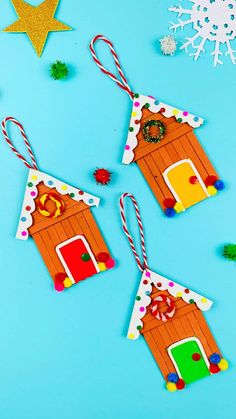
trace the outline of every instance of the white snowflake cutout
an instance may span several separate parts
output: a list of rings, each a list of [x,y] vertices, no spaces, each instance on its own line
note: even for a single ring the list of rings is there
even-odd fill
[[[236,59],[235,52],[232,47],[231,43],[236,37],[236,0],[188,0],[193,3],[192,8],[186,9],[179,5],[170,7],[169,10],[178,14],[178,23],[175,24],[171,22],[171,28],[175,31],[178,29],[182,29],[188,25],[193,25],[193,27],[196,32],[192,37],[186,37],[186,40],[180,48],[188,52],[188,47],[190,46],[197,51],[191,54],[196,61],[202,52],[205,52],[204,46],[206,41],[215,42],[214,51],[210,54],[214,56],[214,67],[218,64],[223,64],[219,57],[223,55],[221,51],[221,45],[225,44],[227,49],[226,56],[228,54],[233,64],[236,64]],[[183,16],[187,17],[185,20],[179,19]]]

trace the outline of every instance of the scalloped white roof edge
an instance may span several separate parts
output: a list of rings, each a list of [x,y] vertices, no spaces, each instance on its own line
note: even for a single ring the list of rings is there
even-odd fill
[[[28,228],[32,225],[33,221],[31,214],[35,211],[35,200],[38,195],[37,185],[41,182],[46,186],[50,188],[55,188],[60,195],[73,194],[75,195],[70,198],[76,201],[82,201],[89,206],[99,206],[100,198],[85,192],[68,184],[57,179],[56,178],[38,170],[30,169],[29,172],[26,188],[23,203],[19,222],[16,235],[16,239],[27,240],[29,236]],[[80,195],[80,191],[84,193]]]
[[[129,130],[128,136],[123,156],[122,163],[126,164],[130,164],[134,159],[134,155],[133,151],[136,147],[138,143],[137,136],[139,132],[140,128],[140,123],[135,123],[135,121],[140,121],[142,116],[142,108],[147,104],[149,105],[148,109],[154,113],[158,113],[162,108],[164,109],[161,113],[167,118],[175,116],[176,120],[181,119],[180,123],[188,123],[191,127],[196,128],[200,127],[204,121],[203,119],[186,111],[183,111],[158,100],[151,96],[140,95],[136,98],[134,98],[133,105],[131,116],[130,124],[129,129],[130,127],[132,131]]]
[[[140,320],[145,316],[147,309],[151,302],[150,295],[152,291],[152,285],[154,285],[158,290],[162,291],[166,290],[174,297],[180,297],[186,302],[190,304],[194,302],[200,310],[205,311],[209,310],[212,306],[213,302],[205,297],[159,274],[149,270],[145,270],[142,275],[138,291],[136,297],[134,306],[131,318],[127,335],[127,338],[133,340],[137,339],[140,335],[139,327],[141,329],[144,323]]]

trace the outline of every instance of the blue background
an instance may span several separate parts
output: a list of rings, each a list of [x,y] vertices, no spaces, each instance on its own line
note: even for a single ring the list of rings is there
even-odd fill
[[[74,28],[72,32],[54,33],[49,36],[43,55],[39,60],[25,34],[0,34],[0,118],[11,114],[23,123],[34,149],[40,169],[100,196],[103,204],[93,212],[117,261],[117,269],[89,279],[61,294],[54,292],[50,276],[32,240],[24,242],[14,239],[27,176],[27,169],[10,151],[3,140],[0,145],[1,204],[0,208],[1,272],[0,314],[0,419],[111,419],[200,418],[221,418],[223,413],[227,419],[234,418],[236,335],[234,321],[235,317],[236,265],[225,261],[220,254],[223,244],[236,241],[235,212],[236,198],[235,165],[235,103],[236,85],[235,68],[226,56],[224,65],[213,68],[211,56],[212,45],[207,45],[205,55],[195,62],[181,50],[173,57],[161,56],[158,39],[168,32],[169,21],[176,19],[176,15],[167,11],[172,1],[149,0],[147,4],[139,0],[95,1],[62,0],[57,12],[57,17]],[[150,94],[177,107],[186,108],[207,120],[196,133],[226,185],[226,190],[215,197],[205,201],[174,219],[165,218],[136,165],[121,166],[122,152],[126,139],[131,107],[130,98],[99,70],[91,58],[88,47],[91,38],[99,32],[107,36],[114,42],[132,89],[145,94]],[[140,280],[140,275],[122,230],[119,216],[118,197],[125,191],[133,192],[139,202],[145,229],[150,267],[190,287],[215,301],[213,308],[206,316],[225,357],[231,363],[228,371],[197,382],[182,392],[170,393],[165,390],[163,379],[144,340],[129,341],[125,338],[134,297]],[[48,75],[49,64],[58,58],[70,64],[71,74],[69,81],[55,82]],[[97,167],[109,168],[113,173],[113,181],[109,187],[96,186],[91,173]],[[2,0],[0,20],[1,29],[15,21],[16,16],[9,0]],[[99,55],[112,70],[113,64],[107,49],[101,44],[96,47]],[[11,132],[20,150],[25,150],[17,131],[11,127]],[[192,30],[188,29],[176,35],[180,43]],[[137,232],[133,216],[132,222],[133,230]]]

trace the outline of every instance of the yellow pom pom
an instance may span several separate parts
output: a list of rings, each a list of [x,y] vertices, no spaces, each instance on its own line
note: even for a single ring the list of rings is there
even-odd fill
[[[64,281],[63,282],[64,287],[67,288],[71,287],[73,284],[73,283],[69,277],[66,277]]]
[[[175,392],[177,389],[176,384],[171,382],[167,382],[166,386],[167,390],[171,392]]]
[[[184,211],[184,209],[183,205],[179,202],[177,202],[174,207],[174,211],[175,209],[176,213],[180,213]]]
[[[213,186],[208,186],[207,189],[208,194],[212,196],[216,195],[217,193],[217,189]]]
[[[99,269],[102,273],[102,271],[106,271],[107,270],[106,266],[104,262],[101,262],[99,263],[98,264]]]
[[[227,361],[226,360],[222,358],[219,363],[218,365],[221,371],[227,370],[229,366]]]

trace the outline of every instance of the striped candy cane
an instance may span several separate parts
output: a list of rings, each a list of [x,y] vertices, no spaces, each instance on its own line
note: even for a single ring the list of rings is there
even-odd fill
[[[120,211],[123,229],[127,237],[132,251],[136,260],[139,269],[143,272],[144,269],[148,269],[147,257],[146,254],[145,241],[143,227],[137,202],[133,195],[129,193],[123,193],[120,199]],[[125,214],[124,203],[125,198],[129,198],[131,199],[134,206],[138,223],[140,235],[141,243],[142,254],[143,260],[143,264],[141,261],[137,252],[131,235],[128,230],[126,218]]]
[[[117,85],[127,92],[132,100],[133,100],[134,96],[134,94],[129,86],[126,78],[123,72],[113,45],[109,39],[102,35],[96,35],[92,40],[90,44],[90,50],[93,58],[95,62],[101,70],[103,72],[108,75],[111,79],[117,83]],[[102,64],[99,60],[95,52],[94,47],[95,43],[99,40],[101,40],[104,42],[108,45],[113,57],[116,66],[119,74],[121,78],[121,81],[112,73],[107,70]]]
[[[169,297],[167,295],[161,294],[154,298],[151,304],[151,312],[153,316],[157,319],[162,321],[166,321],[174,316],[175,312],[175,304],[173,300]],[[168,308],[165,312],[160,312],[159,309],[159,303],[162,302],[163,302],[167,304]]]
[[[23,127],[21,123],[14,118],[12,117],[6,117],[2,122],[2,131],[6,141],[9,146],[19,159],[21,159],[26,166],[27,168],[32,169],[38,170],[38,167],[32,150]],[[8,134],[6,127],[6,125],[8,121],[10,121],[17,125],[20,130],[21,134],[23,138],[28,151],[32,162],[32,165],[20,154],[14,146]]]

